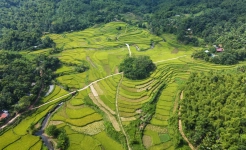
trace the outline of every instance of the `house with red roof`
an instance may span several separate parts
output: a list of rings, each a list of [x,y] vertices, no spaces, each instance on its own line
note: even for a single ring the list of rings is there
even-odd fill
[[[222,48],[216,48],[216,51],[219,52],[223,52],[225,50]]]
[[[4,112],[0,114],[0,120],[6,119],[9,115],[10,114],[6,111],[4,111]]]

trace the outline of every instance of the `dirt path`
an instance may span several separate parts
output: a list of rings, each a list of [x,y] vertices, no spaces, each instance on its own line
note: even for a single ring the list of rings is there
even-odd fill
[[[129,56],[131,57],[132,56],[129,44],[126,44],[127,47],[129,52]]]
[[[128,150],[132,150],[131,149],[129,141],[128,136],[125,131],[122,124],[121,118],[119,113],[118,104],[119,91],[121,83],[122,83],[123,78],[123,74],[122,72],[122,76],[119,83],[117,87],[116,98],[116,104],[115,102],[116,106],[116,112],[120,125],[121,128],[124,135],[126,139]]]
[[[173,109],[173,115],[175,113],[178,107],[178,102],[180,98],[181,100],[181,94],[182,96],[183,99],[183,93],[181,92],[180,94],[180,91],[178,91],[178,94],[177,92],[176,96]],[[179,96],[180,96],[180,97],[179,98]]]
[[[35,104],[36,104],[40,97],[42,90],[43,92],[44,84],[42,82],[42,86],[38,94],[38,96],[35,101],[28,109],[29,110],[31,110]]]
[[[93,93],[90,93],[89,96],[95,105],[97,105],[108,117],[113,126],[116,131],[120,131],[120,127],[118,122],[114,116],[110,113],[103,107],[99,104],[96,98]]]
[[[123,74],[121,73],[115,73],[117,74],[113,74],[105,77],[97,80],[91,83],[83,88],[82,88],[78,90],[77,91],[79,92],[84,90],[88,88],[93,84],[97,82],[108,78],[116,75]],[[46,105],[53,102],[58,100],[62,98],[72,94],[76,92],[76,91],[72,91],[74,92],[71,92],[62,96],[52,100],[37,107],[31,109],[36,109]]]
[[[191,149],[192,150],[196,150],[196,148],[190,143],[188,139],[185,135],[183,131],[182,124],[182,120],[180,119],[181,111],[181,106],[179,109],[179,129],[180,133],[185,141],[186,141]],[[183,90],[180,95],[180,100],[184,99],[183,98]]]
[[[104,103],[100,98],[98,94],[93,85],[93,83],[90,87],[91,90],[98,103],[99,104],[101,104],[99,105],[103,107],[112,114],[115,115],[115,112],[106,105]]]
[[[1,129],[2,129],[9,125],[10,124],[20,116],[22,114],[18,114],[7,123],[0,128]]]

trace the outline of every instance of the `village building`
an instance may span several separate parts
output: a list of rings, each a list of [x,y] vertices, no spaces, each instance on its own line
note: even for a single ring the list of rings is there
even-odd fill
[[[216,51],[219,52],[223,52],[225,50],[222,48],[216,48]]]
[[[0,115],[0,120],[6,119],[9,115],[8,111],[3,110],[2,114],[1,112]]]

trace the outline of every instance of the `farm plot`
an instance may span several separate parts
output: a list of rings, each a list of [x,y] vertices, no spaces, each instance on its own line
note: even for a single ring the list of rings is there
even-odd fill
[[[64,104],[64,106],[50,119],[53,121],[62,121],[66,123],[70,124],[74,126],[82,127],[91,123],[102,120],[102,116],[94,111],[94,110],[88,107],[84,107],[79,109],[71,109],[66,107],[66,104]]]
[[[70,75],[66,75],[58,77],[57,80],[57,81],[63,85],[67,85],[68,87],[73,89],[77,89],[81,88],[87,84],[85,84],[86,80],[86,74],[87,76],[86,72],[82,73],[78,73]]]
[[[31,135],[27,135],[29,134],[26,135],[22,137],[14,143],[10,145],[5,148],[7,150],[11,150],[15,149],[24,150],[31,148],[33,146],[40,140],[39,137]]]
[[[102,80],[95,84],[94,85],[95,89],[99,95],[99,97],[103,102],[104,104],[114,111],[116,110],[115,105],[115,97],[116,93],[117,85],[120,79],[120,75],[116,75],[118,76],[115,76]]]
[[[87,94],[88,94],[86,90],[79,92],[77,95],[70,100],[69,99],[69,104],[71,104],[73,106],[79,106],[84,104],[84,99]]]
[[[42,99],[42,102],[45,103],[57,98],[68,93],[68,92],[63,89],[60,87],[56,85],[52,93]]]

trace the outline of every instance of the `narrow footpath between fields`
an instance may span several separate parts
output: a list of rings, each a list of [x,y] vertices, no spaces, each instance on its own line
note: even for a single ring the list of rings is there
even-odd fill
[[[196,150],[196,148],[190,143],[188,139],[185,135],[183,131],[182,125],[182,121],[180,117],[181,113],[181,105],[179,108],[179,129],[180,133],[185,141],[186,141],[191,149],[192,150]],[[180,95],[180,100],[184,99],[183,98],[183,90]]]
[[[131,149],[128,137],[123,127],[119,112],[118,105],[118,103],[119,89],[123,79],[124,74],[122,72],[122,76],[118,84],[116,94],[116,102],[115,103],[116,107],[116,111],[117,117],[119,121],[121,129],[126,139],[128,150],[132,150]]]
[[[132,56],[129,44],[126,44],[127,47],[129,52],[129,57],[131,57]]]

